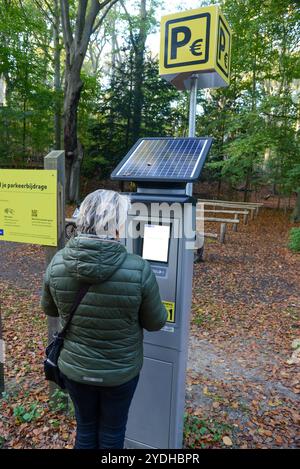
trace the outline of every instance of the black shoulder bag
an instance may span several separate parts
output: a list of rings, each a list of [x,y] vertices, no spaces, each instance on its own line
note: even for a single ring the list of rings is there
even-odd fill
[[[60,332],[56,332],[53,337],[53,341],[48,345],[45,352],[46,354],[46,358],[44,361],[44,371],[46,379],[47,380],[55,382],[60,388],[65,389],[65,386],[61,377],[60,372],[58,366],[58,359],[63,345],[67,330],[71,322],[75,312],[88,290],[90,286],[89,284],[84,284],[80,289],[78,293],[70,311],[68,320],[63,328]]]

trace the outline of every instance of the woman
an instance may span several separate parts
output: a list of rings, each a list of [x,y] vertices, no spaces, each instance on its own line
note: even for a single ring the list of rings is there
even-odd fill
[[[129,198],[112,191],[98,190],[87,196],[81,205],[79,214],[76,220],[78,236],[70,240],[64,249],[56,254],[49,265],[45,274],[41,304],[46,315],[60,317],[62,327],[66,321],[71,307],[82,284],[89,283],[90,287],[77,309],[67,333],[58,363],[66,387],[74,404],[77,424],[75,449],[123,448],[128,412],[137,384],[143,361],[143,327],[149,331],[156,331],[162,328],[166,322],[167,314],[161,301],[157,283],[149,263],[139,256],[127,253],[125,246],[119,242],[119,232],[124,228],[129,204]]]

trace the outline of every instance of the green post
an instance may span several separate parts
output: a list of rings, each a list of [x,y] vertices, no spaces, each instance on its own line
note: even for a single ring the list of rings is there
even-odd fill
[[[51,151],[44,159],[44,169],[49,170],[57,170],[57,238],[58,242],[56,247],[45,247],[47,266],[57,252],[64,247],[65,243],[65,167],[65,152],[61,150],[57,151]],[[59,318],[48,317],[48,343],[52,340],[54,334],[59,328]],[[50,383],[50,397],[58,388],[54,383]]]

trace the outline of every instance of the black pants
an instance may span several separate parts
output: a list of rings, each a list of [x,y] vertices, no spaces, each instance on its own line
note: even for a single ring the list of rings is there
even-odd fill
[[[77,383],[63,376],[66,387],[74,404],[77,427],[75,449],[119,449],[123,448],[129,409],[138,381],[139,375],[133,379],[126,383],[119,386],[108,387]]]

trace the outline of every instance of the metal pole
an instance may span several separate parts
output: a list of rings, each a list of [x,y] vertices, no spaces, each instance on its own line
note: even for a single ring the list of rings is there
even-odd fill
[[[196,114],[197,99],[198,81],[198,76],[196,75],[197,76],[192,76],[191,81],[190,99],[189,118],[189,137],[195,137]]]
[[[198,77],[199,76],[195,75],[191,77],[190,103],[189,112],[189,137],[195,137],[196,117],[197,100],[198,82]],[[193,190],[193,185],[192,183],[188,183],[186,187],[186,194],[192,196]]]

